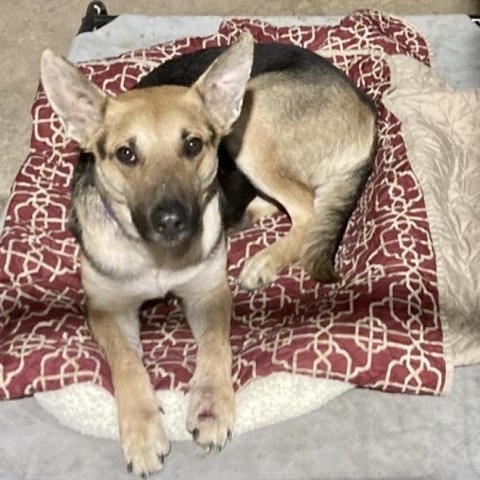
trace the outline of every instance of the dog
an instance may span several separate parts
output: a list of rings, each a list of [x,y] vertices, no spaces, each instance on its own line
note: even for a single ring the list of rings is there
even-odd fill
[[[233,432],[235,409],[231,376],[232,356],[229,338],[232,300],[227,280],[225,228],[239,222],[246,215],[252,219],[269,210],[266,205],[282,206],[293,221],[289,234],[245,262],[239,281],[244,288],[255,289],[271,282],[282,268],[297,259],[316,280],[327,282],[338,280],[332,261],[345,224],[370,170],[376,134],[374,107],[345,75],[314,53],[291,45],[255,44],[247,32],[231,47],[202,50],[164,63],[139,83],[138,87],[114,97],[105,94],[63,58],[48,50],[42,55],[41,78],[47,98],[64,125],[68,137],[78,142],[82,150],[73,178],[71,228],[81,247],[81,271],[91,332],[106,354],[114,386],[122,448],[128,469],[143,477],[161,469],[171,447],[162,425],[162,414],[141,359],[138,312],[142,302],[172,293],[179,297],[198,346],[196,367],[190,383],[187,427],[196,442],[212,451],[221,450]]]

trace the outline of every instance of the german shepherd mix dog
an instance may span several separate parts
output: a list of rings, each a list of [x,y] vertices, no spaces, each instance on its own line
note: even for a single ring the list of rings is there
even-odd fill
[[[82,251],[81,269],[91,331],[106,354],[115,390],[121,441],[128,469],[144,476],[161,469],[171,447],[162,427],[162,414],[141,359],[138,312],[143,302],[173,292],[181,301],[198,346],[195,372],[191,380],[187,428],[197,442],[210,450],[221,450],[232,433],[234,421],[234,394],[231,378],[232,357],[229,338],[232,301],[227,279],[225,238],[221,196],[218,179],[224,183],[228,214],[238,220],[242,209],[258,192],[267,200],[283,207],[292,219],[292,228],[285,237],[246,261],[239,281],[244,288],[253,289],[273,281],[278,271],[297,258],[316,280],[327,282],[338,279],[333,266],[334,251],[369,170],[376,133],[374,108],[345,76],[314,53],[290,45],[255,44],[248,33],[232,46],[201,51],[167,62],[149,75],[138,88],[111,98],[87,80],[75,67],[49,50],[43,53],[41,75],[47,98],[65,126],[67,135],[78,142],[83,150],[74,178],[71,224]],[[223,162],[222,175],[217,175],[219,158]],[[227,164],[232,158],[241,175]],[[248,179],[253,186],[235,181]],[[250,215],[260,214],[251,208]]]

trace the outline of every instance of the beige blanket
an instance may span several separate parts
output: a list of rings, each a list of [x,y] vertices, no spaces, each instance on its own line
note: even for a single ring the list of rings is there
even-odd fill
[[[444,324],[446,348],[450,347],[454,365],[458,366],[480,362],[480,90],[456,91],[437,77],[433,71],[409,57],[398,55],[389,59],[394,87],[384,99],[386,105],[402,122],[402,129],[411,165],[423,189],[431,232],[436,250],[439,298]]]

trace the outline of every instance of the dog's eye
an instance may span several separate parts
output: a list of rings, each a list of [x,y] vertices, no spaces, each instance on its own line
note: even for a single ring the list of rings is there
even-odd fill
[[[127,147],[120,147],[116,152],[116,156],[118,160],[122,163],[126,165],[132,166],[136,164],[137,163],[137,159],[135,151],[131,148]]]
[[[193,137],[185,139],[183,146],[184,153],[187,157],[191,159],[197,156],[201,151],[203,147],[203,143],[201,139],[197,137]]]

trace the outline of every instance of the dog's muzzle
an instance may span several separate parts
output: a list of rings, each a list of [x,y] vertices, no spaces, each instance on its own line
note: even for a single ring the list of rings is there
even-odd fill
[[[177,242],[182,241],[190,236],[192,232],[192,220],[186,207],[179,201],[172,200],[164,202],[156,206],[152,211],[150,217],[150,222],[153,230],[164,242]]]
[[[200,208],[193,202],[184,201],[176,198],[174,199],[166,198],[158,202],[150,209],[140,208],[132,213],[134,223],[139,233],[146,241],[160,243],[168,247],[176,247],[185,244],[195,236],[199,229],[200,221]]]

